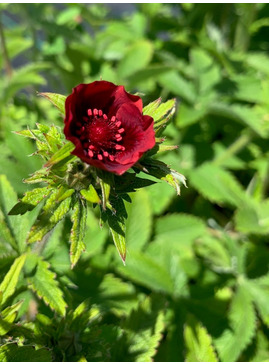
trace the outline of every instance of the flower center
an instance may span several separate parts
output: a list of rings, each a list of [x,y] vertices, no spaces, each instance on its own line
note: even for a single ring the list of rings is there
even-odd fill
[[[122,144],[125,130],[121,126],[121,121],[117,120],[115,116],[113,116],[109,119],[106,114],[103,114],[102,110],[94,109],[87,109],[87,116],[83,117],[83,122],[76,122],[76,132],[82,143],[85,155],[87,155],[91,158],[101,160],[107,157],[110,161],[114,161],[116,152],[117,153],[126,149]]]

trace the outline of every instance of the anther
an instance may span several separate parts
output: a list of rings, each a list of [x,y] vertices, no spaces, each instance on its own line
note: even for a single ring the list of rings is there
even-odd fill
[[[107,151],[104,151],[103,153],[104,157],[108,157],[109,155]]]
[[[117,117],[113,116],[112,115],[111,122],[115,122],[116,118]]]
[[[110,161],[114,161],[114,156],[110,155],[109,156]]]
[[[90,151],[89,149],[88,153],[89,157],[93,157],[94,154],[91,149]]]
[[[102,116],[103,114],[102,110],[99,110],[98,112],[99,116]]]
[[[98,154],[97,157],[100,161],[103,160],[103,156],[100,154]]]
[[[121,121],[118,121],[114,124],[118,127],[122,126],[121,125]]]
[[[120,145],[115,145],[115,149],[117,150],[121,150],[122,148],[122,146]]]
[[[118,133],[122,133],[126,130],[123,128],[122,128],[118,130]]]
[[[116,141],[118,142],[122,140],[122,137],[120,136],[117,137],[116,135]]]
[[[89,109],[87,111],[88,116],[92,116],[92,111],[93,110]]]
[[[95,109],[93,111],[94,116],[97,116],[98,115],[98,111],[99,110]]]
[[[103,114],[103,119],[105,120],[109,119],[108,118],[106,114]]]
[[[89,149],[93,150],[94,149],[96,148],[92,145],[89,145]]]

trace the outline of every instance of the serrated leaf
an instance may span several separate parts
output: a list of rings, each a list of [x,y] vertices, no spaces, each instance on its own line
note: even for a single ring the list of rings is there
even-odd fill
[[[251,341],[255,333],[256,325],[255,319],[256,319],[253,305],[251,296],[248,290],[244,285],[240,285],[237,290],[232,300],[230,309],[229,313],[229,317],[231,329],[226,329],[220,338],[215,339],[215,344],[221,360],[225,362],[233,362],[237,360],[239,356]]]
[[[18,214],[22,215],[28,211],[30,211],[34,209],[44,198],[46,198],[51,191],[51,188],[47,187],[42,187],[44,188],[37,188],[31,191],[26,192],[21,200],[10,210],[9,215],[18,215]]]
[[[92,203],[96,203],[100,204],[101,202],[100,198],[97,193],[93,185],[90,185],[88,189],[87,190],[85,189],[80,190],[80,193],[88,202]]]
[[[71,267],[73,268],[76,264],[80,257],[82,252],[85,250],[85,245],[83,241],[84,236],[85,234],[87,214],[87,207],[83,205],[81,201],[77,200],[76,204],[74,206],[74,210],[71,217],[73,224],[71,231],[70,238],[71,244],[70,249],[70,253]]]
[[[212,343],[212,339],[208,333],[205,327],[204,327],[192,317],[189,317],[185,326],[184,331],[184,336],[185,344],[187,349],[185,361],[190,362],[219,362],[216,355]]]
[[[143,301],[137,309],[133,311],[124,324],[123,328],[127,335],[127,348],[128,352],[123,360],[141,362],[150,362],[153,358],[162,336],[162,332],[164,329],[164,315],[162,310],[164,306],[164,301],[160,296],[156,295],[157,296],[148,297]]]
[[[247,196],[239,183],[231,173],[213,164],[208,162],[195,169],[192,170],[189,177],[192,185],[206,198],[212,202],[223,203],[229,203],[236,206],[240,206],[245,200]]]
[[[249,280],[245,282],[246,289],[248,290],[257,309],[261,317],[263,322],[269,327],[269,304],[268,306],[269,298],[269,276],[267,275],[260,278]]]
[[[15,292],[16,286],[18,282],[19,276],[24,265],[26,257],[26,254],[23,254],[15,260],[8,272],[4,278],[4,279],[0,285],[0,291],[3,293],[2,298],[1,305],[3,305],[10,296]]]
[[[73,159],[77,158],[76,157],[69,154],[74,150],[75,147],[74,144],[68,141],[67,140],[66,144],[57,151],[53,155],[45,165],[47,167],[49,167],[58,163],[62,161],[66,158],[69,157]]]
[[[16,344],[12,343],[8,343],[3,345],[0,347],[0,361],[3,362],[51,362],[52,360],[51,353],[47,348],[43,348],[36,350],[34,346],[28,345],[30,346],[19,346]]]
[[[58,108],[63,115],[65,115],[65,106],[66,96],[60,94],[52,93],[39,93],[39,95],[44,97],[48,99],[52,104]]]
[[[58,282],[55,278],[56,274],[52,272],[49,268],[50,267],[49,263],[45,261],[40,257],[36,255],[32,255],[33,258],[36,259],[36,270],[34,276],[28,278],[30,286],[29,287],[35,292],[36,292],[39,297],[44,300],[45,303],[50,306],[51,309],[56,311],[59,315],[65,316],[66,310],[67,305],[63,298],[63,293],[59,287]]]
[[[53,191],[47,200],[37,219],[37,221],[32,227],[27,239],[28,243],[33,243],[37,241],[41,241],[44,236],[51,230],[55,227],[58,222],[68,213],[71,207],[72,199],[73,189],[69,189],[67,190],[63,187],[59,188],[61,189]]]

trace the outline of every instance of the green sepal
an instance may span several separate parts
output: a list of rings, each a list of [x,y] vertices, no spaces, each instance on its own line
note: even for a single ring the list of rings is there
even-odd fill
[[[161,133],[168,124],[169,121],[175,112],[176,108],[176,99],[171,99],[164,103],[161,103],[161,97],[153,102],[146,106],[145,106],[143,110],[143,114],[146,115],[151,116],[154,120],[154,127],[156,136],[160,135]]]
[[[148,158],[148,159],[143,160],[143,164],[141,164],[142,170],[146,173],[164,181],[171,185],[176,191],[179,196],[180,194],[180,183],[181,183],[186,187],[187,187],[186,183],[186,179],[185,176],[172,169],[171,169],[164,163],[160,161]]]
[[[108,223],[109,229],[112,235],[113,240],[122,261],[125,266],[126,252],[125,230],[126,230],[125,220],[127,217],[125,206],[123,200],[120,198],[110,200],[113,208],[113,212],[109,209],[101,211],[102,220]]]
[[[62,186],[59,190],[53,191],[47,200],[44,206],[40,212],[36,223],[32,227],[27,239],[28,243],[33,243],[37,241],[41,241],[44,236],[57,225],[58,222],[68,213],[72,206],[72,196],[75,190],[71,189],[67,189]]]
[[[90,185],[88,189],[87,190],[85,189],[80,190],[80,194],[89,202],[92,203],[96,203],[100,204],[101,202],[101,200],[97,193],[97,192],[93,185]]]
[[[159,98],[147,105],[143,108],[143,113],[144,115],[148,115],[152,117],[154,117],[151,115],[155,115],[154,114],[161,103],[161,97]]]
[[[70,248],[70,253],[71,269],[75,266],[85,248],[86,248],[83,240],[85,233],[86,227],[87,211],[87,207],[83,205],[82,200],[78,199],[75,204],[71,219],[73,223],[70,236],[71,245]]]
[[[27,178],[22,181],[25,183],[32,184],[46,182],[46,183],[50,183],[53,182],[52,177],[49,176],[49,172],[47,168],[43,168],[35,172]]]
[[[18,302],[11,306],[9,306],[1,312],[0,323],[0,336],[5,335],[11,328],[12,330],[13,325],[12,325],[15,320],[17,316],[17,314],[23,303],[23,300],[18,301]]]
[[[8,214],[9,215],[18,215],[18,214],[22,215],[29,211],[33,210],[42,200],[48,196],[51,191],[51,187],[44,187],[42,188],[37,188],[31,191],[26,192],[23,198],[12,208]]]
[[[37,94],[48,99],[52,104],[58,108],[63,115],[65,115],[65,106],[66,96],[60,94],[52,93],[39,93]]]
[[[67,141],[60,149],[56,151],[45,165],[47,167],[49,167],[56,164],[60,162],[66,158],[70,156],[70,154],[74,149],[75,148],[74,144],[69,141]],[[71,155],[72,159],[75,159],[76,157]]]

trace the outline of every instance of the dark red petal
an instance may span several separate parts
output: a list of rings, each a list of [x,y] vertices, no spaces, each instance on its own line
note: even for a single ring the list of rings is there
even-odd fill
[[[149,128],[139,135],[133,148],[128,148],[123,152],[118,154],[116,160],[119,163],[124,165],[127,164],[133,164],[137,162],[141,157],[143,153],[153,148],[155,144],[155,133],[153,127],[154,126],[149,126]]]
[[[123,104],[118,110],[116,114],[116,118],[122,122],[123,127],[127,127],[132,129],[134,128],[138,128],[143,131],[143,126],[144,122],[143,121],[143,117],[141,113],[135,105],[133,104],[127,103],[129,104]]]
[[[142,99],[138,96],[130,94],[126,92],[124,86],[118,86],[114,93],[114,100],[110,110],[111,116],[116,114],[118,110],[121,106],[125,104],[129,104],[129,103],[136,106],[138,110],[142,113],[143,106]]]

